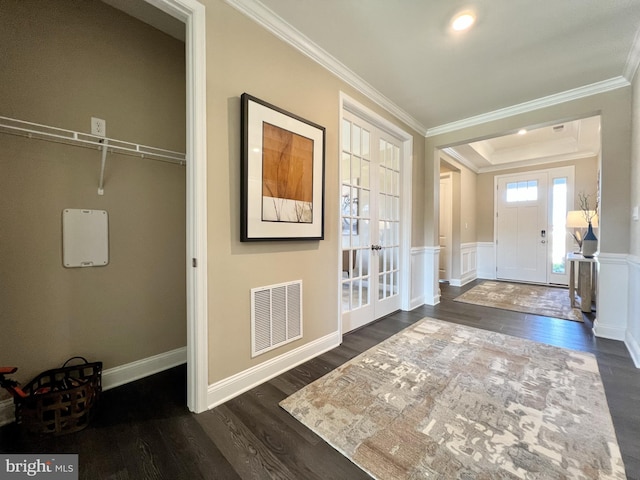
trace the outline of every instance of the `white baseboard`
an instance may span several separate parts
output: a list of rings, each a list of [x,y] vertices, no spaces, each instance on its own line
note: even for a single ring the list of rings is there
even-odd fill
[[[627,334],[625,340],[625,344],[636,367],[640,369],[640,345],[627,330]]]
[[[182,347],[177,349],[116,367],[104,370],[102,373],[102,387],[104,391],[154,374],[182,364],[186,363],[187,359],[187,347]],[[0,401],[0,426],[13,422],[15,419],[13,399],[8,399]]]
[[[410,303],[409,310],[410,311],[421,306],[425,304],[425,297],[423,296],[419,296],[421,297],[412,298]]]
[[[104,370],[102,374],[102,386],[103,390],[108,390],[160,372],[187,362],[187,346],[136,361],[123,365]]]
[[[337,331],[310,343],[234,375],[209,386],[207,403],[211,409],[287,371],[296,366],[305,362],[340,345],[342,340],[341,334]]]

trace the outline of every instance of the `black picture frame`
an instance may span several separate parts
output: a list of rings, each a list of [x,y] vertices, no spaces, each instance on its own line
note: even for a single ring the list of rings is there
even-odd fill
[[[241,242],[280,240],[324,240],[324,212],[325,128],[246,93],[241,96],[242,145],[241,150]]]

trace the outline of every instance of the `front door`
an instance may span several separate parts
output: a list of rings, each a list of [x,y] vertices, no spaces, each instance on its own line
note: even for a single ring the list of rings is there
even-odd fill
[[[348,332],[400,308],[400,244],[400,170],[402,162],[401,141],[345,111],[343,117],[341,137],[342,150],[341,157],[341,173],[342,277],[342,302],[343,332]]]
[[[550,234],[547,222],[547,172],[531,172],[530,173],[498,177],[497,186],[496,246],[497,250],[496,264],[497,268],[496,277],[500,279],[539,283],[547,283],[548,238]]]

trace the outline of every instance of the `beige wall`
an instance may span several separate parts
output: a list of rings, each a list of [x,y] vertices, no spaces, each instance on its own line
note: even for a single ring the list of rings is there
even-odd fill
[[[629,303],[628,317],[629,319],[627,344],[631,346],[630,351],[634,354],[635,365],[640,367],[640,297],[638,293],[640,289],[640,221],[631,220],[630,237],[630,253],[632,257],[630,262]],[[633,83],[632,127],[632,162],[630,180],[631,178],[631,206],[640,206],[640,76],[637,71]]]
[[[27,381],[40,371],[55,367],[74,354],[103,361],[106,369],[186,346],[185,245],[185,167],[128,156],[108,154],[104,196],[97,195],[100,160],[100,151],[0,133],[0,364],[19,366],[18,381]],[[184,44],[95,0],[2,0],[0,8],[0,115],[88,133],[91,115],[106,119],[108,137],[164,148],[185,151],[185,107]],[[110,264],[102,268],[70,269],[62,268],[61,213],[64,208],[106,209],[109,214]]]
[[[461,275],[461,245],[468,243],[473,243],[477,241],[477,210],[478,206],[477,191],[478,175],[443,152],[439,152],[441,160],[440,173],[451,172],[452,176],[452,239],[451,277],[459,279]]]
[[[398,125],[397,121],[311,60],[220,0],[206,0],[207,51],[208,167],[209,267],[208,274],[209,296],[209,379],[212,384],[338,330],[339,233],[338,228],[339,206],[339,94],[341,90]],[[325,204],[325,240],[240,243],[240,94],[247,93],[318,124],[326,127]],[[303,281],[304,338],[253,359],[250,354],[250,289],[299,279]],[[424,140],[414,132],[403,126],[406,131],[414,136],[414,177],[413,194],[414,208],[418,208],[422,201]],[[421,216],[413,224],[413,244],[422,245],[424,229]]]
[[[576,161],[552,163],[533,167],[526,167],[502,170],[497,172],[484,173],[478,174],[477,208],[478,242],[494,242],[494,206],[495,176],[540,170],[569,166],[575,166],[575,192],[574,207],[578,209],[578,193],[582,192],[595,195],[597,186],[598,160],[597,156],[586,159],[581,159]]]
[[[513,133],[520,128],[550,125],[557,122],[601,114],[602,123],[602,147],[600,229],[599,244],[601,253],[628,253],[630,229],[629,225],[631,150],[631,87],[625,87],[611,91],[537,110],[439,135],[427,137],[426,141],[427,163],[425,169],[425,185],[433,185],[433,181],[439,170],[439,161],[438,148],[454,145],[506,133]],[[433,221],[437,204],[434,194],[425,198],[425,237],[428,245],[437,245],[437,226]],[[487,224],[478,225],[478,241],[487,241]],[[486,218],[487,208],[478,206],[478,215]],[[478,182],[478,192],[485,188],[485,182]]]
[[[640,210],[640,74],[636,73],[633,84],[632,129],[632,158],[631,173],[630,177],[631,181],[631,207],[637,206]],[[640,258],[640,221],[632,221],[630,232],[630,253]],[[638,331],[640,334],[640,325]],[[636,338],[640,338],[639,334]]]

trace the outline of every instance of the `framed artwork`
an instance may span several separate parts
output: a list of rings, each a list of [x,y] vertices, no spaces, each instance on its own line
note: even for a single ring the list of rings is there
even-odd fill
[[[288,240],[319,240],[324,238],[324,184],[325,128],[244,93],[241,97],[242,111],[241,241]]]

